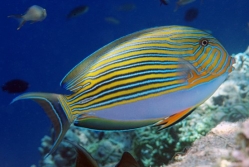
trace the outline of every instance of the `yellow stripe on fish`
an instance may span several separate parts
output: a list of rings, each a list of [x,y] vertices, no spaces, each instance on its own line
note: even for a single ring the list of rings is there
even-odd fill
[[[140,31],[121,38],[109,44],[98,50],[86,58],[70,71],[62,80],[61,85],[74,93],[66,95],[43,93],[28,93],[15,98],[12,102],[22,99],[32,99],[40,104],[44,109],[53,123],[56,133],[56,140],[49,154],[55,150],[63,138],[70,125],[73,123],[77,126],[101,130],[126,130],[151,125],[161,126],[161,128],[169,127],[187,116],[199,105],[212,95],[232,70],[233,58],[229,56],[227,52],[221,44],[211,35],[203,31],[189,27],[181,26],[166,26],[153,28]]]
[[[197,70],[202,72],[208,74],[209,68],[204,71],[203,72],[204,62],[207,56],[203,56],[203,52],[207,52],[211,52],[211,48],[206,48],[206,51],[199,44],[199,39],[191,38],[185,33],[184,39],[178,37],[183,34],[178,32],[182,30],[164,31],[168,28],[157,30],[152,34],[151,32],[144,34],[133,40],[124,43],[109,52],[106,53],[93,64],[86,75],[82,75],[77,81],[82,80],[82,82],[77,82],[77,85],[71,85],[71,89],[85,85],[88,85],[83,88],[81,93],[73,94],[67,97],[70,106],[73,114],[79,114],[83,111],[87,112],[90,110],[98,110],[136,101],[168,93],[182,89],[188,84],[184,81],[184,76],[180,76],[179,74],[181,70],[179,62],[180,62],[179,58],[185,59],[188,61],[193,60],[193,65],[195,65]],[[196,33],[196,37],[206,37],[208,33],[191,30],[191,33]],[[151,91],[152,85],[154,87],[162,88],[161,91],[157,90]],[[189,82],[192,83],[197,79],[189,77]],[[150,95],[140,93],[140,92],[150,91]],[[171,89],[163,90],[163,86],[168,88],[171,84]],[[213,60],[209,58],[209,63],[207,60],[207,65]],[[188,88],[189,88],[196,85],[189,85]],[[173,54],[177,56],[174,57],[170,56]],[[185,57],[176,55],[182,55],[185,54]],[[118,90],[118,93],[112,93]],[[198,61],[194,62],[199,57]],[[178,43],[174,42],[175,39]],[[201,83],[200,81],[195,84]],[[187,56],[188,53],[191,56]]]

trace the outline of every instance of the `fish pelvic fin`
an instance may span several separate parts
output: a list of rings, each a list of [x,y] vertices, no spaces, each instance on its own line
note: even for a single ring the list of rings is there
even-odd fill
[[[18,28],[16,29],[19,30],[26,22],[26,20],[22,19],[20,23]]]
[[[159,121],[152,126],[159,126],[159,130],[161,130],[165,128],[167,128],[179,122],[185,118],[193,112],[196,108],[196,107],[192,108],[189,108],[180,112],[177,113],[165,118],[164,119]]]
[[[64,100],[63,102],[63,95],[50,93],[25,93],[15,98],[11,103],[15,102],[16,101],[26,99],[30,99],[38,103],[44,110],[52,122],[55,132],[55,139],[56,139],[53,145],[48,153],[44,158],[45,158],[54,152],[57,148],[61,142],[70,126],[74,119],[74,117],[71,113],[65,102]]]

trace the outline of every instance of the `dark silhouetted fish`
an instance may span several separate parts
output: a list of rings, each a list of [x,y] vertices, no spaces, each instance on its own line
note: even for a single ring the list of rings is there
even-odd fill
[[[160,5],[168,5],[169,3],[169,1],[167,0],[160,0],[161,4],[160,2]]]
[[[188,9],[185,13],[185,15],[184,20],[188,22],[190,22],[197,18],[198,14],[199,14],[199,10],[196,8],[192,8]]]
[[[115,167],[140,167],[139,165],[132,155],[128,152],[124,152],[120,161]]]
[[[75,17],[76,17],[85,13],[89,10],[89,7],[85,5],[81,5],[83,6],[79,6],[71,10],[67,16],[67,20],[68,19]]]
[[[7,82],[2,86],[2,90],[5,91],[9,93],[21,93],[27,90],[29,86],[29,82],[28,84],[27,82],[20,79],[14,79],[12,80]]]
[[[73,145],[76,149],[78,154],[76,160],[76,167],[99,167],[98,163],[94,159],[87,150],[86,150],[82,147],[77,144],[73,143],[72,141],[66,140],[69,143]],[[126,152],[124,152],[120,161],[115,167],[140,167],[136,160],[133,157],[130,153]]]

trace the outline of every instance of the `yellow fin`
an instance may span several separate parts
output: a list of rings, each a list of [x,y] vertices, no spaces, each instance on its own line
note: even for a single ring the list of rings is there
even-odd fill
[[[172,115],[168,117],[163,119],[164,120],[161,120],[154,124],[154,126],[160,126],[160,130],[171,126],[177,123],[185,118],[195,110],[195,108],[191,108],[187,109]]]

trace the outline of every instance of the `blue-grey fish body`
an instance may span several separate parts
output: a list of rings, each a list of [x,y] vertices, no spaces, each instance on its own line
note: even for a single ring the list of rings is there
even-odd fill
[[[30,7],[24,15],[11,15],[7,17],[9,17],[21,19],[19,26],[17,29],[18,31],[27,21],[31,21],[32,23],[40,21],[43,21],[47,16],[47,14],[46,9],[43,8],[37,5],[34,5]]]

